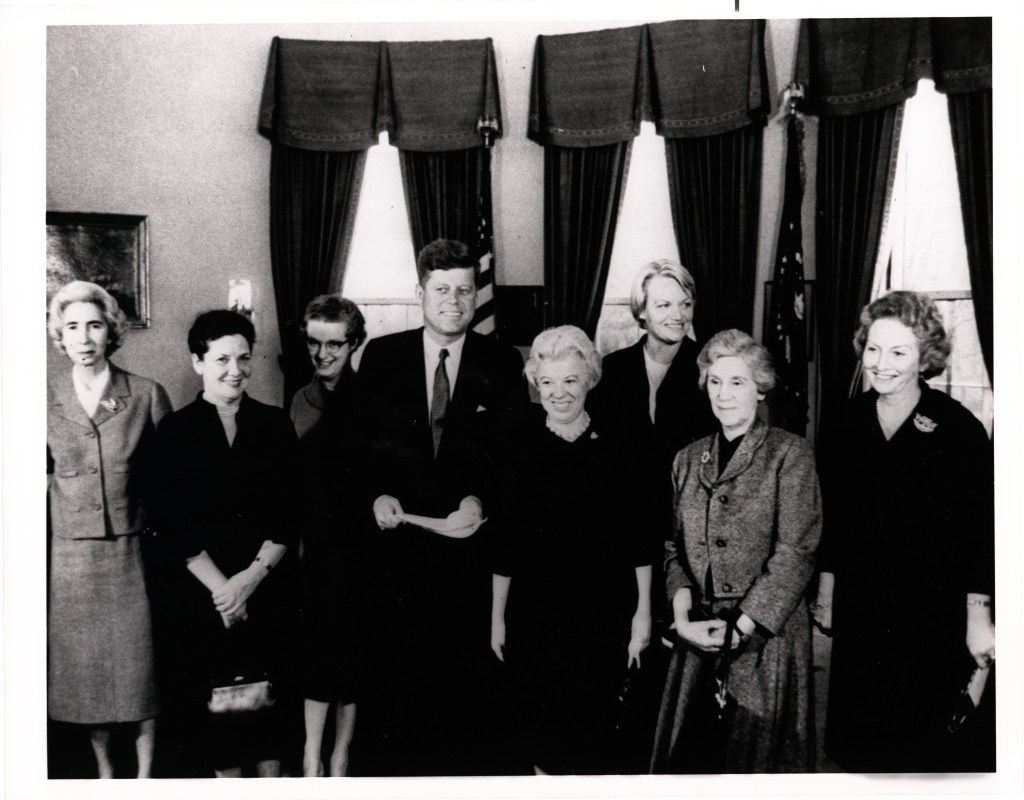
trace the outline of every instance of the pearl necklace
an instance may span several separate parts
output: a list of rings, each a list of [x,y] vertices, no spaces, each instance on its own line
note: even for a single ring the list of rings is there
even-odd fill
[[[557,436],[569,442],[573,442],[577,439],[586,431],[590,424],[590,418],[588,413],[584,410],[576,419],[568,423],[558,423],[553,421],[549,415],[546,419],[546,425],[548,429]]]

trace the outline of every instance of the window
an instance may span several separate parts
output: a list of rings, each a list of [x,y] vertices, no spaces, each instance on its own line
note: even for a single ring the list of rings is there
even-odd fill
[[[346,270],[341,293],[358,304],[365,317],[368,337],[374,337],[419,326],[422,321],[420,307],[415,298],[416,274],[415,259],[402,182],[398,149],[387,142],[387,133],[382,133],[378,144],[368,149]],[[362,347],[352,359],[356,368],[362,353]]]
[[[656,132],[653,123],[643,121],[639,135],[633,141],[627,177],[619,214],[596,343],[599,351],[605,354],[633,344],[640,337],[640,329],[633,319],[629,309],[630,286],[637,269],[646,262],[657,259],[670,258],[678,261],[679,253],[673,229],[664,141]]]
[[[921,80],[916,95],[905,103],[891,202],[879,254],[872,297],[877,297],[891,290],[904,289],[927,292],[936,300],[954,346],[947,370],[928,384],[951,395],[974,413],[992,434],[992,391],[983,360],[975,320],[946,97],[935,91],[933,81]]]

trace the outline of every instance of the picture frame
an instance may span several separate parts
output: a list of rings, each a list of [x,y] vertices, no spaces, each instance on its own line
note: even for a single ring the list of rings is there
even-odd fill
[[[72,280],[83,280],[98,284],[113,296],[125,314],[132,328],[150,328],[149,270],[147,216],[138,215],[47,211],[46,216],[46,269],[47,303],[61,286]]]
[[[804,321],[807,347],[806,348],[806,359],[808,363],[813,363],[816,346],[815,295],[815,280],[804,280]],[[771,310],[774,287],[774,280],[764,281],[764,294],[762,342],[768,342],[770,338],[769,328],[771,316]]]

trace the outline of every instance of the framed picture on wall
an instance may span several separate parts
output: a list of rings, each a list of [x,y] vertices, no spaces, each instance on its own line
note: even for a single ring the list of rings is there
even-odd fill
[[[117,301],[133,328],[149,328],[150,322],[148,244],[146,216],[131,215],[65,212],[46,212],[46,253],[47,303],[62,285],[76,279],[96,283],[108,291]]]

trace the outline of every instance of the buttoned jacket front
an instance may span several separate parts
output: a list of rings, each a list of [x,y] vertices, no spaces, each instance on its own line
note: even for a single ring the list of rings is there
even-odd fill
[[[172,409],[167,393],[158,382],[124,371],[110,363],[110,381],[93,418],[89,418],[77,397],[70,369],[50,379],[48,388],[47,429],[47,466],[50,474],[49,498],[53,534],[64,538],[101,538],[108,535],[126,535],[140,530],[146,525],[144,503],[150,471],[151,449],[156,423]]]
[[[812,448],[803,438],[755,420],[723,472],[718,476],[718,435],[707,437],[679,451],[673,466],[675,522],[674,538],[666,543],[666,582],[670,602],[678,588],[691,588],[696,600],[703,597],[706,572],[710,566],[714,599],[740,598],[740,608],[759,625],[777,634],[801,599],[814,568],[814,556],[820,537],[822,520],[820,490]]]

